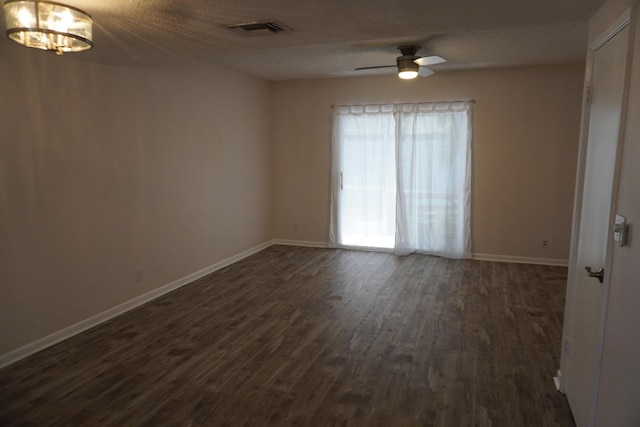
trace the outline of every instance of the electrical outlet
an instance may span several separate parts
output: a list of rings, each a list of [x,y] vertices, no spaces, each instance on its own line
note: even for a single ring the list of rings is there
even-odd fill
[[[135,279],[138,283],[139,282],[143,280],[143,271],[141,268],[137,268],[134,273]]]
[[[548,248],[549,246],[549,241],[547,240],[543,240],[542,243],[542,247],[544,248]]]
[[[570,355],[571,353],[571,340],[569,339],[564,339],[563,342],[563,353],[566,355]]]
[[[292,226],[292,230],[293,232],[297,232],[299,231],[298,224],[295,224],[295,222]]]

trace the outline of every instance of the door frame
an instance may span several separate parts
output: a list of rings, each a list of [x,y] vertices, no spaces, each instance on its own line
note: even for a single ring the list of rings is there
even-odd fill
[[[632,36],[633,28],[631,24],[632,8],[627,8],[588,48],[583,96],[582,113],[578,158],[570,250],[570,254],[562,337],[560,367],[558,372],[559,380],[559,390],[565,394],[567,381],[571,373],[570,368],[569,356],[571,349],[573,309],[577,285],[577,276],[584,273],[583,266],[577,265],[579,238],[579,233],[581,222],[581,210],[583,194],[591,109],[590,101],[595,55],[596,51],[626,27],[630,27],[626,58],[626,63],[620,114],[620,121],[617,141],[615,166],[612,193],[609,216],[609,230],[613,226],[619,181],[622,145],[624,137],[629,91],[631,61],[633,50]],[[607,239],[606,255],[604,265],[605,275],[603,285],[603,298],[601,304],[598,330],[595,380],[589,417],[589,424],[594,423],[597,397],[604,340],[604,330],[609,289],[609,280],[612,263],[612,252],[613,238]]]

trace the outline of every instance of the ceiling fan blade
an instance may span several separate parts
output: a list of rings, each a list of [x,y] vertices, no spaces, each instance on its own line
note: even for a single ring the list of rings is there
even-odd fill
[[[418,74],[423,77],[427,77],[435,73],[434,72],[434,71],[428,68],[424,67],[420,67],[419,69],[419,73]]]
[[[360,70],[375,69],[384,68],[397,67],[397,65],[383,65],[379,66],[375,66],[363,67],[355,68],[355,70]]]
[[[436,65],[445,62],[447,60],[439,56],[433,55],[432,56],[428,56],[419,58],[414,61],[416,63],[421,66]]]

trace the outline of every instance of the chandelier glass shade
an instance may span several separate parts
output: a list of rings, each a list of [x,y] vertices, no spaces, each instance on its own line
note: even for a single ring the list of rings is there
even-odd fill
[[[92,47],[92,18],[86,13],[76,8],[55,2],[32,0],[7,0],[4,4],[4,8],[7,36],[12,40],[27,47],[51,51],[61,54],[68,52],[77,52],[87,50]]]

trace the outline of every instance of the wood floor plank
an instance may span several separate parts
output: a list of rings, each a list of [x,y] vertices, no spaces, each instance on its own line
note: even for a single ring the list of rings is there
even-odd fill
[[[558,367],[567,268],[440,258],[416,254],[404,257],[381,253],[274,246],[0,371],[0,426],[240,426],[575,426],[565,398],[555,390],[551,379]]]

